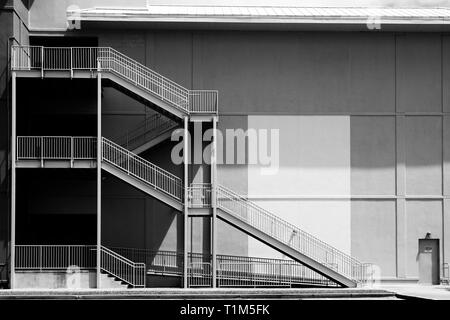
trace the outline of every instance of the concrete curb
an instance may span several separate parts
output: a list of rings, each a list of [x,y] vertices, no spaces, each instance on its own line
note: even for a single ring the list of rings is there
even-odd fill
[[[207,299],[212,300],[243,299],[294,299],[298,300],[305,299],[326,299],[379,298],[392,298],[397,296],[394,292],[383,290],[345,289],[301,289],[273,290],[269,289],[215,290],[192,290],[180,289],[176,290],[144,289],[112,290],[101,290],[92,289],[88,290],[0,290],[0,299],[123,299],[176,300],[203,300]]]

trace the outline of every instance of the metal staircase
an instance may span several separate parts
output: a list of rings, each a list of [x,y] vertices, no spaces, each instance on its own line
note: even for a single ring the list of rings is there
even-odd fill
[[[135,262],[128,259],[108,248],[101,246],[100,250],[101,254],[101,262],[100,267],[102,271],[120,281],[132,287],[145,287],[146,269],[145,263]]]
[[[154,121],[154,131],[139,128],[128,137],[125,145],[123,141],[118,144],[102,137],[102,146],[101,165],[103,169],[143,191],[178,210],[182,211],[184,201],[189,201],[190,207],[211,207],[213,198],[217,201],[217,217],[306,266],[326,278],[346,287],[354,287],[366,281],[368,266],[294,226],[245,198],[222,186],[215,186],[215,197],[210,197],[213,191],[210,185],[192,186],[188,189],[189,199],[184,199],[184,182],[176,176],[137,155],[163,139],[162,135],[173,129],[176,122],[171,122],[155,117],[148,121]],[[218,93],[214,90],[189,90],[134,60],[111,48],[105,47],[85,48],[55,48],[20,46],[12,46],[11,69],[22,77],[66,77],[93,78],[101,74],[101,79],[105,78],[137,98],[152,103],[165,113],[173,117],[183,118],[197,114],[204,115],[216,115],[218,107]],[[18,137],[17,160],[29,161],[39,159],[42,167],[47,160],[70,160],[70,168],[75,166],[82,160],[96,160],[96,137]],[[101,254],[107,259],[121,260],[106,248]],[[204,262],[195,263],[203,266]]]
[[[66,272],[71,269],[74,270],[95,270],[96,266],[97,246],[93,245],[15,245],[16,255],[15,260],[16,270],[23,271],[62,271]],[[135,287],[145,287],[146,268],[145,263],[139,262],[134,262],[114,251],[103,246],[100,246],[100,262],[101,276],[105,287],[110,287],[123,288],[124,286]]]
[[[178,123],[169,118],[159,114],[154,114],[143,121],[130,131],[114,140],[120,145],[136,154],[139,154],[151,148],[159,143],[164,141],[170,137],[173,130],[178,127]]]
[[[146,102],[150,102],[172,115],[180,118],[197,114],[216,114],[218,109],[218,90],[190,90],[156,72],[144,65],[110,47],[53,47],[31,46],[13,46],[11,54],[11,69],[17,72],[19,76],[28,77],[53,77],[88,78],[93,77],[100,72],[103,78],[108,79],[124,90]]]
[[[217,193],[218,218],[219,218],[295,260],[307,266],[322,275],[346,287],[354,287],[366,281],[369,265],[362,263],[341,251],[329,245],[308,233],[287,222],[245,198],[222,186],[217,186]]]
[[[339,285],[298,262],[291,260],[286,260],[219,254],[217,257],[217,287],[302,287],[309,286],[338,287]],[[156,251],[134,248],[111,247],[111,249],[123,256],[131,260],[145,263],[147,267],[147,274],[159,276],[175,276],[179,277],[183,276],[183,253],[181,252],[160,250]],[[188,255],[188,282],[191,287],[202,286],[212,286],[211,267],[211,256],[207,254],[189,252]]]
[[[184,194],[184,188],[182,180],[176,176],[113,142],[103,137],[102,140],[102,169],[103,169],[143,191],[165,203],[180,211],[182,210],[182,206]]]

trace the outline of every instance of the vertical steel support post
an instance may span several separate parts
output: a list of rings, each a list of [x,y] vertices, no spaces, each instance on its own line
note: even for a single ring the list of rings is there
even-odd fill
[[[16,109],[17,105],[16,92],[16,73],[14,70],[12,73],[12,102],[11,137],[11,225],[10,254],[10,288],[13,289],[15,288],[15,258],[16,254],[15,250],[16,232],[16,142],[16,138],[17,134],[16,129]]]
[[[216,224],[217,220],[217,205],[216,182],[217,147],[217,117],[213,117],[213,138],[211,152],[211,202],[212,210],[211,233],[212,269],[212,286],[214,289],[217,285],[217,228]]]
[[[184,147],[183,151],[184,163],[184,253],[183,276],[183,287],[186,288],[188,287],[188,224],[189,220],[188,211],[188,185],[189,187],[188,179],[189,177],[188,173],[189,165],[188,167],[190,153],[189,150],[189,140],[188,142],[189,134],[189,130],[188,125],[189,127],[188,117],[184,117],[184,134],[183,139]]]
[[[97,263],[96,274],[97,288],[101,288],[101,280],[100,276],[101,268],[101,193],[101,173],[102,151],[102,131],[101,122],[102,118],[101,97],[102,93],[101,76],[101,68],[99,60],[97,63]]]

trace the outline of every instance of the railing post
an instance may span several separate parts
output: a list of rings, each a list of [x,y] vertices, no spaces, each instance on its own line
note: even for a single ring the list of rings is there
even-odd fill
[[[40,150],[41,166],[43,169],[44,165],[44,137],[41,137],[40,140],[41,140],[40,142],[41,146]]]
[[[127,173],[130,174],[130,158],[131,156],[129,151],[127,151]]]
[[[212,283],[214,289],[216,287],[217,277],[217,215],[217,174],[216,170],[217,160],[217,119],[215,116],[213,119],[213,138],[211,152],[211,197],[212,217],[211,230],[212,262]]]
[[[70,47],[70,68],[71,80],[73,77],[73,72],[74,74],[73,69],[73,49],[74,48]]]
[[[69,138],[71,139],[71,143],[70,141],[71,147],[71,156],[70,158],[71,168],[73,168],[74,162],[74,139],[73,137]]]
[[[41,50],[41,78],[44,78],[44,66],[45,68],[44,61],[44,48],[42,45]]]
[[[101,97],[102,87],[102,76],[100,70],[100,60],[97,63],[97,191],[96,198],[97,208],[97,258],[96,265],[97,288],[101,288],[101,280],[100,276],[101,268],[101,230],[102,232],[101,223],[101,194],[102,196],[101,188],[102,178],[101,180],[102,150],[102,107],[101,105],[102,101]]]
[[[41,272],[43,268],[42,263],[43,259],[42,258],[42,245],[40,245],[39,248],[39,269]]]
[[[184,146],[183,154],[184,160],[184,202],[184,243],[183,241],[184,249],[184,254],[183,279],[183,284],[184,288],[188,288],[188,221],[189,221],[187,200],[188,196],[187,194],[188,184],[188,177],[189,179],[188,171],[189,155],[190,157],[189,148],[189,141],[188,143],[189,135],[189,126],[188,128],[189,122],[188,117],[184,117],[184,136],[183,140]]]

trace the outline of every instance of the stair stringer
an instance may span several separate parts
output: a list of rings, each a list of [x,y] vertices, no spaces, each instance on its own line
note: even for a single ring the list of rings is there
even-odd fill
[[[162,192],[139,179],[127,174],[127,173],[120,169],[102,160],[102,169],[106,171],[115,176],[121,180],[127,183],[153,197],[170,206],[178,211],[183,212],[183,204],[174,198],[167,195]]]
[[[301,263],[327,278],[345,287],[353,288],[357,286],[356,282],[348,278],[326,266],[321,263],[314,260],[282,242],[272,237],[252,226],[237,218],[220,208],[218,208],[217,213],[218,218],[242,231],[248,235],[262,242],[276,250],[288,256],[292,259]]]

